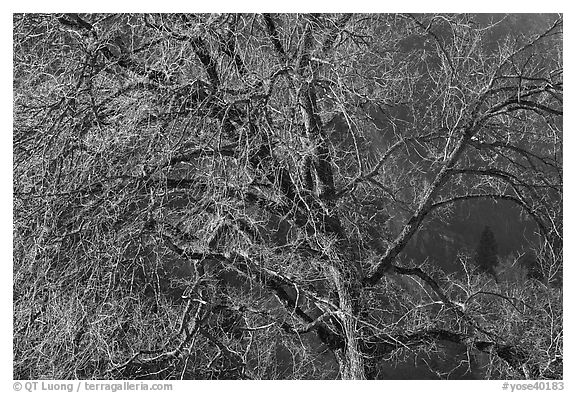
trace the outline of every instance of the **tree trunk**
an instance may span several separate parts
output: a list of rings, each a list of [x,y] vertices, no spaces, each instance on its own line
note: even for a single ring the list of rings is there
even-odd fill
[[[342,274],[336,267],[332,266],[330,270],[338,295],[340,310],[338,317],[341,324],[346,344],[343,350],[336,354],[340,367],[341,378],[347,380],[361,380],[366,379],[364,368],[364,359],[358,347],[358,342],[356,332],[356,321],[353,304],[354,301],[347,286],[350,285],[343,279]]]

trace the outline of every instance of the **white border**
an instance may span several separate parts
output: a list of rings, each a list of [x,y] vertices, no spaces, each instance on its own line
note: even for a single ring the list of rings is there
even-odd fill
[[[375,1],[357,0],[344,2],[304,0],[292,0],[280,3],[271,0],[245,1],[189,1],[185,2],[161,1],[134,1],[126,2],[106,0],[84,2],[68,1],[22,1],[9,4],[3,3],[0,23],[1,33],[1,52],[5,57],[1,60],[2,114],[0,182],[3,186],[0,235],[2,255],[5,269],[0,276],[0,285],[6,292],[0,301],[1,307],[0,311],[4,322],[1,326],[1,361],[0,366],[3,390],[12,391],[12,241],[12,60],[12,12],[54,12],[71,11],[98,12],[328,12],[512,12],[564,13],[564,43],[565,95],[564,107],[567,114],[564,125],[565,133],[564,145],[565,161],[564,218],[565,269],[564,274],[564,340],[565,354],[564,359],[565,391],[576,391],[572,370],[576,369],[573,361],[574,341],[571,333],[574,329],[572,303],[575,292],[571,279],[574,275],[574,265],[572,261],[576,257],[574,237],[575,230],[574,221],[576,206],[571,203],[574,199],[574,184],[571,175],[576,163],[576,156],[572,149],[576,147],[576,136],[574,132],[574,79],[572,71],[576,70],[573,56],[574,40],[574,21],[568,1],[550,1],[486,0],[472,4],[461,1]],[[365,382],[335,381],[269,381],[255,382],[233,381],[174,381],[174,392],[223,390],[256,391],[269,391],[273,389],[283,391],[349,389],[361,384],[360,388],[372,391],[410,391],[433,392],[502,391],[502,382],[496,381],[369,381]]]

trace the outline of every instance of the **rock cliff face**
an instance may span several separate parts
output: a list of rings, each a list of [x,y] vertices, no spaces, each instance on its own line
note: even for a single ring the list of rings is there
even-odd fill
[[[451,210],[442,214],[435,214],[428,217],[427,222],[413,237],[404,253],[405,257],[417,263],[429,260],[447,272],[457,272],[462,268],[457,258],[460,253],[473,256],[478,243],[482,229],[486,226],[490,226],[494,232],[499,251],[499,256],[503,258],[511,254],[523,253],[537,238],[537,226],[516,204],[507,201],[474,200],[454,205]],[[389,109],[385,112],[377,108],[365,107],[366,112],[376,127],[362,142],[374,160],[383,154],[383,150],[394,137],[391,120],[400,124],[410,121],[408,111],[401,107]],[[405,212],[398,210],[391,210],[386,206],[376,206],[380,210],[373,215],[370,225],[380,229],[380,235],[384,238],[394,236],[401,231],[405,222],[408,218]],[[335,116],[327,123],[333,143],[350,144],[354,143],[347,128],[347,124],[341,116]],[[411,197],[407,194],[406,199]]]

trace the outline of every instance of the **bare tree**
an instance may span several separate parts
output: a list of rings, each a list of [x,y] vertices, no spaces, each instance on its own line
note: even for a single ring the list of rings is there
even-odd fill
[[[133,15],[14,15],[14,250],[15,374],[20,378],[113,378],[324,378],[337,375],[345,379],[378,378],[380,362],[400,353],[432,349],[444,341],[462,344],[472,352],[489,354],[505,376],[530,378],[561,377],[561,297],[552,286],[504,287],[473,275],[456,277],[402,256],[415,233],[428,230],[427,219],[447,216],[453,205],[488,199],[515,205],[537,225],[545,259],[561,270],[562,124],[562,19],[553,19],[535,35],[496,35],[504,20],[486,21],[474,15],[239,15]],[[521,340],[523,333],[546,326],[552,335],[535,343]],[[543,304],[544,318],[518,303]],[[35,361],[46,346],[56,358]],[[54,360],[61,368],[51,372]]]

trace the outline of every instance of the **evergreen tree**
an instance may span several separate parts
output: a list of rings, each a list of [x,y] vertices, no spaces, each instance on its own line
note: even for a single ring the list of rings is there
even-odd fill
[[[482,271],[490,274],[496,276],[495,268],[498,264],[498,256],[497,245],[494,234],[489,226],[486,226],[482,232],[476,253],[476,262]]]

